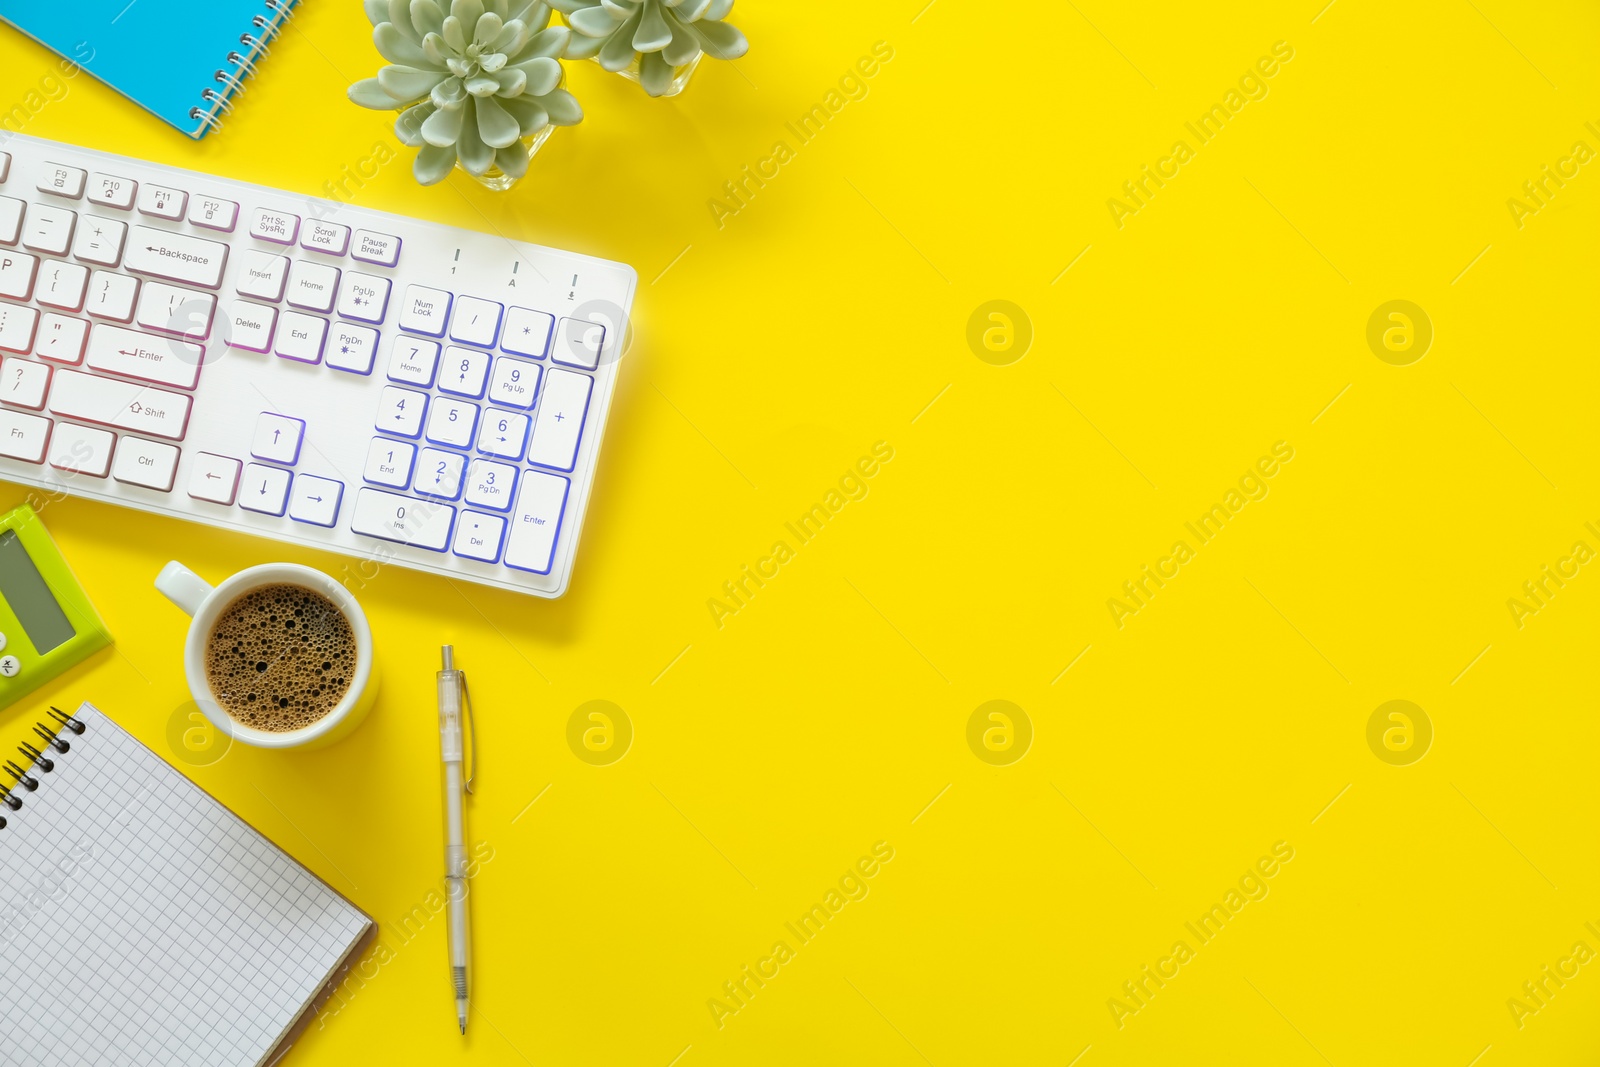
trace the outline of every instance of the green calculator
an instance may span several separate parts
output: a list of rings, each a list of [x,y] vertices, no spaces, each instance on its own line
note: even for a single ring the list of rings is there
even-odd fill
[[[0,517],[0,708],[4,708],[111,643],[110,635],[34,510],[23,504]]]

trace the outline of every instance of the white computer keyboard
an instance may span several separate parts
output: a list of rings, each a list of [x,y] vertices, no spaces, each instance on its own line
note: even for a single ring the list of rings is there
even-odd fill
[[[0,479],[360,557],[362,574],[389,563],[541,596],[558,597],[567,586],[615,380],[637,274],[625,265],[20,135],[0,141]]]

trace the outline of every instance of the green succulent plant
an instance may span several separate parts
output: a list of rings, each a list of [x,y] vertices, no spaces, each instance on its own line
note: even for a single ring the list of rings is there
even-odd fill
[[[749,43],[740,30],[725,22],[734,0],[549,0],[576,33],[567,50],[568,59],[595,58],[607,71],[622,71],[638,60],[640,85],[652,96],[664,95],[673,80],[674,69],[692,62],[703,52],[719,59],[735,59],[747,53]]]
[[[576,99],[560,86],[563,71],[557,58],[568,48],[572,32],[566,27],[550,27],[551,9],[539,0],[363,0],[377,50],[391,65],[348,88],[352,102],[376,110],[399,110],[394,131],[403,144],[419,148],[413,169],[417,180],[426,186],[442,180],[457,162],[474,175],[484,175],[493,167],[516,179],[526,172],[530,156],[520,140],[550,125],[578,124],[584,115]]]

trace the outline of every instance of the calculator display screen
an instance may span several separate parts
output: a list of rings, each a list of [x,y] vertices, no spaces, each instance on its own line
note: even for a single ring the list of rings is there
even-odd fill
[[[17,618],[35,649],[42,655],[75,636],[74,629],[14,530],[0,531],[0,594]]]

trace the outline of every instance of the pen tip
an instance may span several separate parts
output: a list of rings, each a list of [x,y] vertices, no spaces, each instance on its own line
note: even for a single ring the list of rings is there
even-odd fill
[[[460,1027],[460,1032],[463,1036],[466,1031],[466,1025],[465,1021],[460,1021],[459,1025]]]

